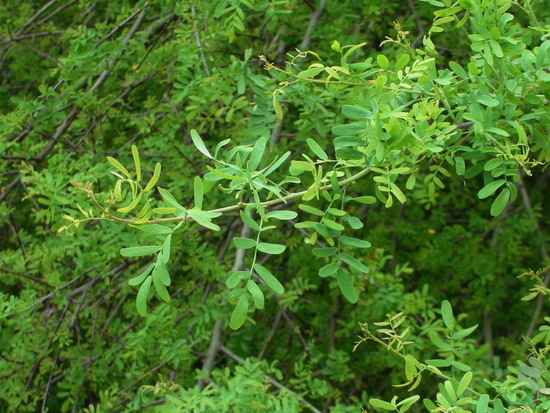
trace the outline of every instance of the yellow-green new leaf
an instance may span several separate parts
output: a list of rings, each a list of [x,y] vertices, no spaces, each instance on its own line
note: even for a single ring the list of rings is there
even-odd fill
[[[127,213],[133,210],[139,203],[142,197],[143,193],[144,192],[140,192],[132,201],[130,204],[125,207],[119,208],[118,207],[117,211],[123,213]]]
[[[157,183],[160,176],[161,170],[161,165],[158,161],[155,166],[153,175],[152,177],[145,188],[144,191],[148,191],[152,189],[156,184]]]
[[[134,145],[132,145],[131,149],[134,161],[135,168],[136,172],[136,182],[140,183],[141,179],[141,166],[139,154],[137,147]]]
[[[395,405],[391,403],[379,399],[373,398],[369,400],[369,402],[374,408],[379,409],[394,411],[395,409]]]
[[[458,397],[462,396],[462,395],[468,387],[473,377],[473,373],[469,371],[470,372],[466,372],[458,384],[457,391],[457,395]]]
[[[117,160],[115,158],[111,157],[108,156],[107,159],[110,164],[118,170],[125,176],[129,179],[131,179],[131,176],[127,169]]]
[[[397,404],[397,407],[399,407],[399,413],[404,413],[415,403],[420,399],[420,395],[415,395],[403,400]]]

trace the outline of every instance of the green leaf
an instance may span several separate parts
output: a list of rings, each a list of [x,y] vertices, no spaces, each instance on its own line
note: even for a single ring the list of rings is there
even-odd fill
[[[232,314],[229,325],[231,329],[236,330],[240,328],[244,323],[247,317],[248,310],[249,304],[249,299],[247,294],[242,294],[240,297],[238,302]]]
[[[200,177],[199,176],[195,176],[193,183],[194,189],[194,199],[195,205],[198,209],[202,209],[203,205],[203,200],[204,188],[203,183]]]
[[[376,203],[376,198],[372,196],[362,196],[360,197],[352,198],[352,200],[360,203],[367,204],[372,204]]]
[[[190,132],[191,138],[195,146],[202,154],[211,159],[213,157],[212,156],[206,147],[203,141],[197,131],[193,129]]]
[[[257,249],[262,252],[265,253],[274,255],[281,254],[286,248],[284,245],[265,243],[262,242],[257,245]]]
[[[170,301],[170,296],[167,290],[165,285],[162,281],[162,280],[157,271],[154,271],[152,276],[155,289],[158,295],[163,301],[168,302]]]
[[[245,212],[241,210],[240,213],[241,218],[244,224],[248,226],[250,228],[256,231],[259,231],[260,229],[259,225]]]
[[[452,366],[461,371],[465,371],[466,372],[471,370],[471,367],[463,363],[453,360],[451,363]]]
[[[379,65],[382,69],[387,69],[389,65],[389,62],[386,56],[382,54],[379,54],[376,58],[377,61]]]
[[[356,106],[344,105],[342,107],[342,113],[348,118],[352,120],[362,120],[367,119],[371,115],[370,111],[367,110]]]
[[[137,229],[141,231],[149,234],[160,235],[164,235],[168,234],[172,232],[172,229],[169,227],[157,224],[146,224],[148,225],[144,225],[136,226]]]
[[[437,408],[433,402],[429,399],[425,398],[424,400],[423,398],[423,403],[430,413],[431,412],[437,411]]]
[[[506,179],[500,179],[493,181],[488,184],[479,191],[478,194],[479,199],[484,199],[494,194],[498,188],[499,188],[506,183]]]
[[[442,318],[444,323],[446,327],[451,328],[454,326],[454,322],[453,311],[450,303],[447,299],[442,302],[441,308]]]
[[[148,276],[141,286],[136,297],[136,307],[138,312],[141,316],[145,316],[147,309],[147,300],[149,293],[151,284],[153,280],[153,276]]]
[[[509,200],[510,196],[511,193],[509,188],[503,188],[499,195],[496,197],[491,206],[491,210],[490,211],[491,215],[495,217],[501,214],[504,209],[506,206]]]
[[[248,165],[250,170],[253,171],[257,169],[263,157],[267,142],[267,139],[264,137],[260,137],[255,143],[251,153]]]
[[[266,214],[267,218],[273,218],[279,220],[291,220],[296,218],[298,214],[296,212],[292,211],[271,211]]]
[[[208,212],[206,211],[195,210],[187,210],[187,214],[196,222],[200,225],[206,228],[211,229],[215,231],[221,230],[219,226],[211,222],[211,218]]]
[[[410,175],[407,180],[405,185],[408,190],[412,190],[414,187],[416,183],[416,175]]]
[[[340,268],[338,268],[336,276],[338,285],[344,297],[351,303],[356,303],[358,300],[358,294],[353,284],[347,274]]]
[[[397,71],[401,70],[407,65],[410,60],[410,55],[407,54],[403,54],[398,60],[395,67],[395,71]]]
[[[420,395],[415,395],[410,397],[403,400],[397,404],[397,407],[401,407],[399,409],[399,413],[403,413],[407,411],[410,407],[420,399]]]
[[[170,193],[170,192],[163,188],[159,187],[157,188],[163,199],[166,204],[171,207],[176,209],[177,214],[181,214],[185,212],[186,210],[184,207],[179,204],[176,200]]]
[[[207,169],[213,174],[221,178],[231,180],[231,181],[248,182],[246,178],[223,172],[217,169],[212,168],[211,166],[207,165]],[[232,168],[225,168],[225,170],[229,170],[229,171],[237,173],[238,172],[236,169]]]
[[[487,95],[482,95],[477,98],[477,102],[482,104],[488,107],[494,107],[498,106],[499,102],[498,100],[491,97]]]
[[[321,148],[317,142],[310,138],[309,138],[305,140],[307,144],[314,154],[318,156],[321,160],[327,160],[328,156],[325,151]]]
[[[159,246],[137,246],[135,247],[122,248],[120,251],[120,254],[125,257],[138,257],[142,256],[151,255],[157,253],[162,248]]]
[[[451,345],[443,341],[435,331],[431,330],[430,330],[428,334],[429,337],[433,344],[440,349],[444,351],[449,351],[452,349]]]
[[[364,273],[368,273],[369,269],[363,264],[355,258],[347,254],[343,253],[339,254],[339,258],[343,261],[350,265],[352,267],[359,271]]]
[[[364,226],[360,219],[356,217],[345,216],[342,220],[348,224],[352,229],[359,229],[363,227]]]
[[[476,408],[476,413],[486,413],[487,411],[488,406],[490,398],[488,394],[483,394],[479,397]]]
[[[455,157],[454,159],[455,163],[456,173],[460,176],[464,175],[465,171],[465,163],[463,158],[461,157]]]
[[[386,77],[388,76],[381,75],[377,77],[375,83],[375,88],[378,94],[381,94],[383,91],[383,89],[386,84],[388,78]]]
[[[469,335],[479,326],[477,324],[473,326],[472,327],[460,330],[459,330],[453,334],[452,339],[454,340],[458,340],[468,336]]]
[[[283,164],[286,159],[290,156],[291,152],[287,150],[287,152],[283,154],[280,158],[273,162],[273,164],[266,169],[263,174],[266,177],[276,170],[279,166]]]
[[[140,285],[152,271],[155,265],[156,264],[152,263],[139,275],[129,280],[128,283],[129,285],[134,286]]]
[[[361,146],[365,146],[365,142],[362,138],[343,136],[334,139],[333,143],[335,148],[357,147]]]
[[[378,399],[374,398],[370,398],[369,402],[374,408],[392,411],[395,410],[395,405],[391,403]]]
[[[313,215],[322,216],[326,215],[325,214],[324,212],[314,207],[304,204],[301,204],[297,207],[303,211]]]
[[[240,282],[240,281],[245,279],[249,279],[250,275],[251,274],[247,271],[235,271],[230,275],[226,281],[226,286],[231,289],[235,288]]]
[[[367,248],[371,247],[371,243],[357,238],[345,236],[341,236],[339,239],[342,244],[360,248]]]
[[[171,252],[171,239],[172,235],[170,233],[166,238],[162,247],[162,251],[161,254],[163,258],[164,263],[167,263],[169,260]]]
[[[131,149],[134,161],[135,168],[136,172],[136,182],[140,182],[141,180],[141,166],[139,154],[137,147],[134,145],[132,145]]]
[[[324,71],[324,67],[313,67],[300,72],[297,76],[300,79],[312,78]]]
[[[156,263],[153,275],[159,278],[162,283],[166,286],[170,286],[171,282],[170,276],[166,266],[166,262],[162,259],[158,258]]]
[[[254,269],[256,272],[271,289],[276,293],[280,295],[284,294],[284,288],[280,282],[264,267],[259,263],[254,264]]]
[[[249,279],[247,283],[247,289],[252,296],[255,306],[258,309],[263,309],[264,307],[265,300],[264,295],[260,288],[254,280],[250,279]]]
[[[282,107],[280,103],[277,99],[277,98],[276,94],[273,94],[273,96],[272,100],[275,112],[276,115],[278,119],[283,119],[283,112]]]
[[[337,231],[342,231],[346,228],[344,226],[334,221],[327,218],[324,218],[320,221],[329,228],[334,230]]]
[[[135,197],[132,200],[130,204],[125,207],[118,208],[117,211],[123,213],[127,213],[132,211],[139,203],[142,197],[143,193],[144,192],[139,192],[139,194]]]
[[[473,377],[473,373],[471,372],[466,372],[458,384],[457,391],[457,396],[460,397],[465,391],[468,387]]]
[[[430,359],[425,361],[427,365],[433,366],[436,367],[447,367],[451,366],[451,362],[450,360],[436,359]]]
[[[356,136],[366,131],[364,124],[353,123],[351,124],[339,125],[332,128],[332,132],[336,135],[341,136]]]
[[[131,176],[127,169],[117,160],[112,157],[108,156],[107,157],[108,162],[125,176],[129,179],[131,179]]]
[[[335,247],[329,247],[327,248],[314,248],[312,251],[313,255],[317,256],[318,257],[328,257],[334,255],[338,253],[338,249]]]
[[[238,248],[243,249],[249,249],[255,246],[256,246],[256,240],[248,238],[233,237],[233,241],[234,245]]]
[[[160,176],[161,170],[161,165],[158,161],[155,165],[154,171],[153,175],[150,180],[146,186],[144,190],[146,192],[152,189],[156,184],[157,183]]]
[[[328,208],[327,212],[335,216],[342,216],[346,215],[346,212],[340,209],[331,207],[332,208]]]
[[[416,374],[417,370],[416,366],[417,362],[412,355],[409,354],[405,356],[405,372],[407,380],[412,380]]]
[[[401,190],[395,183],[391,182],[389,182],[389,186],[391,190],[391,191],[395,196],[402,204],[406,202],[406,198],[402,191]]]
[[[335,262],[326,265],[319,269],[319,276],[322,277],[326,277],[331,276],[335,274],[339,268],[339,264]]]
[[[316,228],[318,224],[317,222],[309,221],[304,221],[296,224],[295,227],[301,229],[314,229]]]

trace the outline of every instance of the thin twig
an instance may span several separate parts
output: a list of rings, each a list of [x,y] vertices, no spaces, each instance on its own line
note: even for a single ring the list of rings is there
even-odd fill
[[[407,1],[409,8],[413,14],[417,27],[419,33],[415,39],[411,44],[411,48],[415,48],[419,45],[423,38],[425,34],[425,31],[424,26],[418,13],[414,4],[413,0],[407,0]]]
[[[543,260],[547,262],[549,260],[549,256],[540,226],[535,217],[527,190],[526,190],[524,181],[522,175],[520,174],[517,186],[522,197],[525,207],[534,220],[534,230],[540,240],[542,240],[540,249],[540,253]],[[531,320],[528,329],[526,333],[526,337],[530,338],[533,334],[541,314],[545,299],[544,294],[539,294]],[[550,283],[550,272],[547,273],[544,279],[544,286],[548,287]]]
[[[46,286],[51,288],[51,285],[47,282],[43,280],[24,272],[16,271],[6,267],[0,267],[0,272],[15,274]]]
[[[211,75],[205,56],[199,32],[196,21],[196,11],[193,3],[191,3],[190,6],[193,22],[193,26],[197,47],[198,47],[200,56],[203,63],[204,69],[207,76],[210,77]]]
[[[306,51],[305,50],[309,49],[310,44],[311,40],[311,36],[314,28],[322,14],[325,7],[327,3],[327,0],[321,0],[318,8],[312,14],[305,32],[304,37],[300,45],[300,50]]]
[[[19,28],[17,32],[17,36],[24,32],[26,28],[27,28],[31,25],[47,10],[57,2],[57,0],[52,0],[49,2],[36,12],[24,25]]]
[[[281,198],[276,198],[272,200],[263,202],[260,204],[264,207],[280,204],[281,203],[294,200],[303,196],[306,194],[307,190],[293,193]],[[242,202],[237,204],[225,207],[217,208],[208,212],[224,213],[232,211],[237,211],[245,208],[249,206],[254,206],[257,204],[250,202]],[[348,178],[342,180],[337,183],[341,187],[350,184],[355,181],[370,173],[370,168],[364,165],[362,170],[356,174]],[[171,218],[164,218],[150,220],[142,224],[163,223],[187,221],[187,217],[173,217]],[[138,220],[120,218],[111,214],[108,214],[108,219],[117,222],[135,225]],[[331,189],[332,185],[325,185],[318,188],[319,192],[325,191]]]

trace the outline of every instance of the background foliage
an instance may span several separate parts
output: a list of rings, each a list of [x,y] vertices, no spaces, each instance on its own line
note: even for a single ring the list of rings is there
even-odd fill
[[[405,411],[547,411],[550,382],[548,299],[548,180],[549,18],[543,1],[436,0],[399,2],[218,0],[127,2],[123,0],[22,2],[7,0],[0,9],[1,80],[0,85],[0,246],[0,408],[7,411],[305,411],[356,412],[362,408]]]

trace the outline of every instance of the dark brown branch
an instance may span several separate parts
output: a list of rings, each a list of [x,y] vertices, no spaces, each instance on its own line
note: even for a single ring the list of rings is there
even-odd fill
[[[322,14],[325,7],[327,3],[327,0],[320,0],[319,8],[315,10],[312,14],[305,32],[304,37],[300,45],[300,50],[305,51],[309,48],[311,40],[311,36],[314,28]]]
[[[517,186],[521,195],[525,207],[535,221],[534,224],[534,230],[540,240],[542,240],[540,249],[540,253],[543,261],[548,262],[549,256],[543,237],[541,227],[535,217],[532,207],[529,195],[525,187],[525,184],[521,173]],[[541,314],[545,299],[544,295],[540,294],[537,298],[537,300],[530,324],[526,333],[526,337],[531,338],[534,332]],[[543,282],[546,289],[550,284],[550,270],[546,275]]]
[[[51,288],[51,285],[47,282],[34,276],[27,273],[14,270],[11,269],[6,267],[0,267],[0,272],[6,272],[4,273],[14,274],[28,279],[46,286]]]
[[[4,45],[25,40],[28,39],[33,39],[39,37],[43,37],[55,35],[62,35],[66,32],[63,30],[58,30],[60,31],[43,32],[37,33],[33,33],[22,35],[5,40],[1,41],[0,45]]]
[[[413,0],[407,0],[407,3],[414,17],[417,26],[418,32],[418,34],[414,41],[411,44],[411,48],[416,48],[421,42],[425,34],[425,30],[422,22],[414,4]]]

